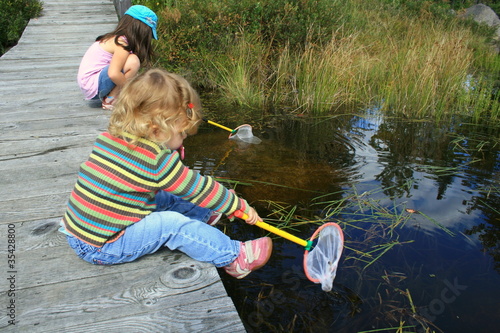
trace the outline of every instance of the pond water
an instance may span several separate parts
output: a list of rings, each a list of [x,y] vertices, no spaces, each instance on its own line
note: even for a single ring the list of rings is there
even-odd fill
[[[342,227],[345,237],[345,246],[332,291],[326,292],[305,277],[302,264],[304,249],[292,242],[273,235],[274,247],[272,258],[267,265],[242,280],[233,279],[221,272],[221,277],[238,310],[248,332],[396,332],[400,325],[407,332],[425,332],[426,327],[437,332],[498,332],[500,323],[500,129],[461,123],[438,125],[430,121],[410,121],[378,117],[375,112],[370,116],[361,117],[349,115],[314,120],[303,117],[275,117],[254,122],[253,134],[263,140],[258,146],[227,139],[229,132],[204,124],[198,134],[186,140],[186,164],[204,174],[239,182],[235,190],[249,201],[270,224],[288,215],[288,232],[307,239],[322,222],[335,221]],[[266,235],[265,231],[238,221],[223,220],[218,226],[234,239],[246,240]],[[244,113],[238,116],[234,113],[216,116],[225,120],[224,125],[233,128],[245,121]]]

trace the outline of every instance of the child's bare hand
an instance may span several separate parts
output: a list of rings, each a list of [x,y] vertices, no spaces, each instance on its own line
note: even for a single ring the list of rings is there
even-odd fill
[[[257,223],[257,221],[262,221],[262,220],[254,208],[250,207],[250,209],[247,215],[249,216],[245,222],[248,224],[253,225]]]

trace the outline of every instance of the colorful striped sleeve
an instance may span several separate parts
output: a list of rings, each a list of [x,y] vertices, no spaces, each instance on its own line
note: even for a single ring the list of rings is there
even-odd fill
[[[240,198],[209,176],[204,176],[199,173],[188,168],[181,162],[179,154],[176,152],[159,155],[158,169],[156,173],[158,176],[158,183],[160,188],[195,204],[201,207],[207,208],[229,215],[233,213],[237,210],[241,210],[248,214],[250,208],[244,199]]]
[[[172,152],[149,140],[137,139],[137,145],[131,145],[130,135],[124,135],[125,139],[114,137],[107,133],[103,133],[98,137],[88,160],[81,165],[77,181],[68,201],[68,206],[63,219],[67,232],[92,245],[99,247],[120,233],[127,227],[141,220],[156,209],[155,194],[160,190],[165,190],[197,205],[230,215],[239,209],[249,214],[249,207],[246,201],[238,197],[212,178],[201,175],[183,165],[177,152]]]

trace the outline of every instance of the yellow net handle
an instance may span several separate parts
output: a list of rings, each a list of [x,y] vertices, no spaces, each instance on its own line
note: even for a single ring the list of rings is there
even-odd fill
[[[287,232],[270,225],[262,221],[258,221],[255,225],[261,228],[291,241],[299,245],[303,246],[306,250],[310,250],[312,246],[312,241],[307,241],[293,235]],[[244,220],[248,220],[248,215],[241,211],[235,211],[234,214],[235,216]]]
[[[234,130],[220,124],[214,122],[210,120],[204,119],[203,120],[212,125],[216,126],[232,133],[234,132]]]

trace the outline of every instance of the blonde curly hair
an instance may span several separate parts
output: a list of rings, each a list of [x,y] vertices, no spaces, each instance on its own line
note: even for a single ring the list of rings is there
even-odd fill
[[[168,141],[175,133],[175,128],[181,128],[187,134],[191,135],[195,134],[202,120],[201,103],[198,95],[185,78],[161,69],[150,69],[135,77],[126,84],[121,91],[110,118],[108,129],[109,133],[117,137],[123,136],[124,131],[138,138],[142,138],[157,142],[156,140],[158,130],[163,134]]]

